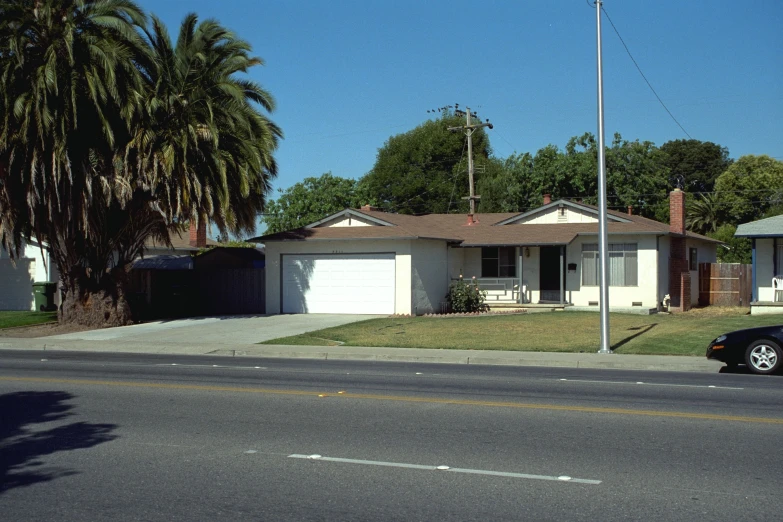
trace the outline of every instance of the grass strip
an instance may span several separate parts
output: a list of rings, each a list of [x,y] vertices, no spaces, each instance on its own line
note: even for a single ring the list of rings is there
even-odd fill
[[[57,312],[6,311],[0,311],[0,329],[27,326],[53,322],[57,322]]]
[[[551,352],[593,352],[598,349],[600,335],[599,314],[590,312],[548,312],[542,313],[490,316],[441,318],[423,317],[374,319],[321,330],[305,334],[266,341],[262,344],[330,346],[325,339],[343,342],[345,346],[496,350]],[[610,315],[610,343],[615,353],[657,355],[680,355],[703,356],[710,341],[719,335],[737,329],[779,324],[783,323],[783,316],[749,316],[746,309],[705,309],[681,314],[638,315],[614,313]]]

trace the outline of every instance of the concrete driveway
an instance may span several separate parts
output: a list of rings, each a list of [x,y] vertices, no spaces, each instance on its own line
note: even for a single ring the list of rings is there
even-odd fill
[[[211,344],[224,345],[253,344],[272,339],[300,334],[325,328],[332,327],[384,316],[371,315],[321,314],[297,315],[239,316],[206,317],[154,322],[122,327],[95,330],[51,336],[46,339],[55,340],[116,341],[129,342],[171,344]]]

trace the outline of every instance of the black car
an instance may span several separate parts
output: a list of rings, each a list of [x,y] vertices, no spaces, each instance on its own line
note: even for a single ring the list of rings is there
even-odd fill
[[[783,365],[783,325],[777,325],[739,330],[722,335],[711,342],[707,350],[706,357],[724,362],[729,366],[736,366],[740,364],[746,364],[749,369],[755,373],[764,374],[770,374],[779,371]]]

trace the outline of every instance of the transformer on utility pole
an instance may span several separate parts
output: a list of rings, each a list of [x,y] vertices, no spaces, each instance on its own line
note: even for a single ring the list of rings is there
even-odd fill
[[[487,118],[485,123],[472,124],[471,119],[472,116],[478,118],[476,113],[471,113],[470,107],[466,107],[467,111],[462,111],[458,109],[459,105],[455,105],[455,114],[460,116],[465,114],[466,118],[466,125],[458,127],[447,127],[451,131],[465,131],[468,141],[468,163],[469,185],[469,196],[462,199],[468,199],[470,207],[470,216],[475,215],[475,201],[481,198],[479,195],[475,195],[474,182],[474,169],[472,149],[472,135],[477,129],[487,127],[492,130],[493,126]]]

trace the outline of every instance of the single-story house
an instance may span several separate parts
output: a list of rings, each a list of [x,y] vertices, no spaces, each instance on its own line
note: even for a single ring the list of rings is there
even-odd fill
[[[59,281],[59,273],[45,244],[42,248],[37,241],[33,240],[26,243],[22,251],[22,256],[14,261],[7,252],[0,246],[0,310],[23,311],[34,311],[35,307],[32,283],[36,282]],[[55,292],[55,305],[59,305],[60,301],[59,292]]]
[[[404,215],[382,212],[365,205],[360,209],[346,209],[299,229],[262,236],[250,240],[266,244],[266,313],[422,314],[442,311],[450,283],[459,277],[474,278],[486,292],[489,306],[551,306],[598,310],[598,208],[567,200],[552,201],[545,194],[543,206],[526,212],[465,215],[448,214]],[[686,310],[698,301],[698,273],[698,262],[716,262],[716,240],[686,231],[684,193],[677,189],[670,194],[671,225],[628,213],[608,211],[609,267],[609,309],[656,311],[665,300],[672,309]]]
[[[206,222],[201,221],[198,226],[191,223],[188,233],[170,233],[171,245],[158,242],[151,238],[145,242],[143,256],[133,261],[130,277],[129,291],[135,317],[141,319],[149,319],[163,317],[192,315],[198,308],[194,303],[194,263],[193,256],[203,249],[215,247],[220,244],[206,236]]]
[[[735,233],[736,237],[752,238],[752,266],[753,272],[751,310],[751,314],[783,314],[783,215],[781,215],[739,225]]]
[[[207,237],[206,222],[201,222],[197,226],[191,222],[188,234],[183,233],[173,232],[170,235],[171,246],[165,244],[157,241],[151,238],[145,242],[143,258],[147,258],[160,255],[173,256],[187,256],[189,257],[206,248],[211,248],[221,245],[216,241]]]

